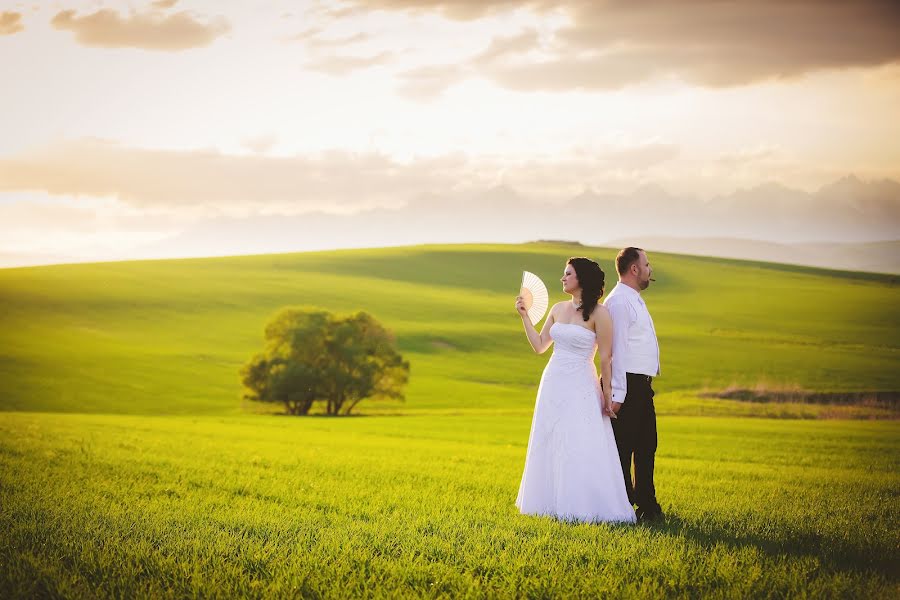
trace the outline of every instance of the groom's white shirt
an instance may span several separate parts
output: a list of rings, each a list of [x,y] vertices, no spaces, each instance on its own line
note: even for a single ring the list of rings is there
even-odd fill
[[[652,318],[640,294],[631,287],[619,282],[608,295],[604,303],[611,315],[613,326],[612,359],[612,398],[614,402],[623,403],[627,392],[626,372],[654,376],[660,374],[659,347]]]

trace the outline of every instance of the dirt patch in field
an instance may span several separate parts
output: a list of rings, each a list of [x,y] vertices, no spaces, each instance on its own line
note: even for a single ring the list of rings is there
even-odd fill
[[[828,405],[849,405],[900,410],[900,392],[892,391],[827,392],[818,392],[796,389],[781,390],[737,388],[731,388],[724,390],[699,393],[701,397],[715,398],[763,403],[806,403]]]
[[[900,420],[900,392],[888,391],[828,392],[817,392],[795,388],[768,389],[761,385],[751,389],[734,387],[723,390],[699,392],[697,397],[731,401],[747,406],[751,412],[746,415],[773,418],[830,419]],[[757,405],[756,409],[746,405]]]
[[[434,340],[430,342],[430,346],[434,349],[439,350],[458,350],[457,346],[443,340]]]

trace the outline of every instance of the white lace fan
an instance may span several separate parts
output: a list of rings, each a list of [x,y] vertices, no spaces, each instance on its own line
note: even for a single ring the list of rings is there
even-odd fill
[[[538,276],[525,270],[523,274],[520,294],[523,298],[527,313],[533,325],[538,323],[543,317],[548,307],[549,301],[549,296],[546,286]]]

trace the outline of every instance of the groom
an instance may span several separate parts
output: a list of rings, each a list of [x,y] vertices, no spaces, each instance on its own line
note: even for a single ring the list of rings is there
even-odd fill
[[[664,515],[656,499],[653,478],[655,453],[657,446],[656,414],[653,401],[652,378],[660,373],[659,348],[652,319],[640,293],[651,283],[652,270],[645,252],[641,248],[629,247],[621,250],[615,258],[619,281],[604,302],[613,320],[612,369],[611,381],[613,409],[617,416],[612,422],[629,500],[638,505],[636,513],[640,521],[656,520]],[[634,476],[632,481],[632,457],[634,466]]]

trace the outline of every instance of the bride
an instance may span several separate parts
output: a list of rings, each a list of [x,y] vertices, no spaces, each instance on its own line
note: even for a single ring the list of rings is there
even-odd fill
[[[543,373],[537,397],[523,475],[515,504],[523,514],[550,515],[566,520],[595,522],[602,521],[636,522],[635,513],[628,499],[610,418],[616,418],[612,410],[611,369],[612,323],[607,309],[598,302],[604,291],[605,275],[597,263],[584,257],[568,259],[562,280],[563,291],[572,298],[552,306],[540,334],[532,324],[521,296],[516,299],[516,309],[521,316],[528,340],[536,353],[543,353],[555,342],[555,349]],[[602,379],[599,383],[593,357],[599,348]]]

